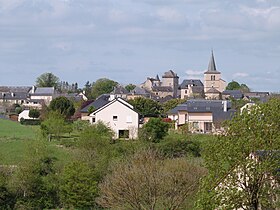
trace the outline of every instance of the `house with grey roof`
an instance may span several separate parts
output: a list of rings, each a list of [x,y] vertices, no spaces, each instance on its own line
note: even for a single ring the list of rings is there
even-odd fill
[[[98,98],[87,105],[80,110],[81,114],[81,119],[89,121],[90,120],[89,115],[92,112],[98,109],[106,104],[110,102],[111,96],[110,98],[110,94],[103,94],[98,97]]]
[[[121,98],[115,98],[102,106],[98,108],[89,115],[91,124],[95,124],[99,122],[100,121],[107,125],[108,126],[113,130],[115,135],[114,136],[115,138],[134,139],[138,137],[139,121],[139,114],[135,111],[133,106]]]
[[[221,123],[226,120],[231,119],[235,112],[235,110],[231,109],[231,102],[224,100],[203,100],[193,99],[179,105],[172,109],[168,113],[168,117],[175,121],[175,130],[187,124],[190,132],[197,133],[212,133],[222,130]]]
[[[243,92],[242,94],[241,90],[225,90],[220,94],[222,95],[222,99],[224,100],[233,99],[239,100],[243,98]]]
[[[200,79],[185,79],[181,84],[179,87],[180,93],[180,95],[181,99],[194,98],[204,98],[204,86]]]
[[[32,86],[31,90],[29,91],[30,99],[33,100],[43,100],[46,105],[49,105],[52,100],[56,97],[57,92],[54,87],[38,87]]]
[[[154,78],[148,77],[146,81],[140,85],[140,87],[145,89],[150,92],[151,92],[151,94],[157,97],[165,98],[166,96],[170,95],[174,98],[176,98],[179,94],[178,95],[179,81],[179,76],[172,70],[168,70],[170,71],[165,72],[162,77],[162,80],[160,80],[158,75]]]

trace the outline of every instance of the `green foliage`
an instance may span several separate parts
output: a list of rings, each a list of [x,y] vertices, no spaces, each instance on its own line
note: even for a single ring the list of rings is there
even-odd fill
[[[56,88],[58,84],[59,80],[59,78],[53,74],[51,73],[43,73],[43,74],[39,76],[36,80],[36,86],[41,87],[54,87]]]
[[[15,108],[15,112],[16,114],[20,114],[23,110],[22,107],[19,106]]]
[[[134,99],[128,101],[134,108],[134,109],[142,115],[145,116],[155,116],[153,117],[160,115],[161,111],[162,113],[162,108],[160,104],[157,102],[153,100],[148,98],[138,97]]]
[[[98,79],[92,86],[91,95],[93,98],[96,98],[101,95],[104,94],[112,92],[115,86],[116,87],[118,84],[118,82],[105,78],[100,78],[102,79]]]
[[[58,112],[59,113],[67,118],[68,118],[74,114],[75,112],[74,103],[65,97],[61,96],[62,97],[58,97],[51,101],[50,106],[49,104],[49,109],[52,111]]]
[[[230,81],[226,87],[226,90],[239,90],[240,88],[240,84],[239,83],[235,81],[231,81],[231,83]]]
[[[201,148],[199,142],[190,140],[185,140],[171,139],[169,138],[168,140],[166,139],[159,144],[157,145],[157,149],[162,152],[162,154],[166,157],[170,158],[187,157],[189,156],[194,157],[200,157],[201,155]]]
[[[229,82],[226,88],[226,90],[240,90],[244,93],[246,92],[250,92],[250,91],[249,87],[245,84],[240,84],[236,81],[232,81],[230,82]]]
[[[95,202],[95,198],[98,192],[97,183],[94,179],[95,175],[93,170],[87,164],[80,162],[72,162],[65,167],[61,175],[60,193],[60,197],[62,204],[64,208],[70,208],[87,209],[92,208],[96,206]]]
[[[108,174],[100,185],[100,196],[97,201],[103,208],[118,209],[189,209],[192,207],[191,202],[192,198],[197,191],[199,179],[204,175],[205,171],[204,169],[192,163],[184,158],[170,159],[163,159],[161,155],[152,150],[140,150],[131,157],[127,157],[125,161],[117,162],[112,166],[112,173]]]
[[[90,106],[88,109],[88,113],[91,113],[95,111],[95,107],[94,106]]]
[[[131,91],[136,87],[136,85],[130,83],[130,84],[127,85],[126,84],[125,89],[130,92]]]
[[[158,142],[164,138],[167,135],[169,127],[168,123],[163,122],[160,118],[151,118],[141,129],[139,134],[139,138],[146,141],[155,142],[153,143]]]
[[[187,101],[185,99],[181,99],[177,98],[176,99],[172,99],[166,102],[162,105],[164,115],[165,113],[166,115],[168,111],[174,108],[178,105],[183,103]]]
[[[32,118],[39,118],[40,114],[40,111],[37,109],[30,109],[29,112],[29,117]]]
[[[21,163],[16,169],[15,173],[12,177],[9,184],[11,190],[16,196],[17,200],[15,206],[16,209],[34,209],[55,208],[58,204],[58,197],[57,190],[55,182],[55,176],[54,163],[55,159],[51,156],[49,156],[44,143],[40,141],[32,141],[29,146],[29,150],[27,150],[25,155]]]
[[[73,124],[73,130],[78,132],[83,131],[89,127],[90,125],[91,124],[87,121],[78,119],[79,120],[74,121]]]
[[[280,125],[279,121],[280,117],[280,99],[271,99],[269,102],[252,107],[249,111],[245,111],[240,114],[235,116],[232,120],[227,122],[227,126],[226,135],[218,138],[210,142],[204,149],[204,156],[205,165],[209,171],[209,175],[205,179],[201,188],[200,197],[198,204],[200,209],[215,209],[219,207],[226,209],[236,209],[246,207],[246,209],[259,209],[261,207],[267,209],[276,207],[276,203],[272,200],[279,195],[279,191],[274,187],[278,185],[273,183],[275,171],[279,169],[279,157],[275,156],[280,149]]]
[[[41,120],[37,119],[27,119],[21,118],[20,120],[20,124],[25,125],[40,125],[41,124]]]
[[[3,119],[0,119],[0,137],[17,138],[25,139],[26,138],[31,139],[35,138],[36,134],[36,129],[34,126],[33,128],[21,125],[17,122],[12,121]]]
[[[72,130],[71,126],[65,122],[64,115],[63,117],[60,113],[54,112],[50,112],[47,117],[41,124],[41,131],[44,137],[48,136],[50,141],[51,139],[52,134],[56,139],[60,139],[62,133],[70,133]]]

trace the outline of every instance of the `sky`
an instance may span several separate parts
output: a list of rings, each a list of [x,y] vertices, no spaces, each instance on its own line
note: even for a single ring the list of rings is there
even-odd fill
[[[51,72],[62,80],[71,83],[77,82],[81,88],[88,81],[93,82],[100,78],[108,78],[116,81],[123,85],[131,83],[139,84],[145,81],[147,77],[154,77],[158,74],[161,78],[162,74],[171,69],[178,74],[181,83],[184,79],[203,79],[203,73],[206,69],[213,49],[217,68],[222,74],[222,78],[228,82],[233,80],[247,84],[253,91],[261,91],[280,92],[280,0],[275,0],[0,0],[0,85],[10,85],[15,86],[35,84],[36,78],[46,72]]]

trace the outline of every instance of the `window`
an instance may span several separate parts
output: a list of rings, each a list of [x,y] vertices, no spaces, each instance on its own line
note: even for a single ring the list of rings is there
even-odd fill
[[[118,120],[118,116],[114,115],[113,117],[113,121],[117,121]]]
[[[119,130],[119,138],[129,138],[129,130]]]
[[[126,119],[127,124],[128,123],[132,123],[132,117],[131,116],[127,116]]]
[[[212,130],[212,123],[210,122],[205,122],[205,131],[207,132],[211,132]]]
[[[211,81],[215,80],[215,75],[211,75]]]
[[[92,123],[95,123],[96,119],[95,121],[95,117],[93,118],[92,119]]]

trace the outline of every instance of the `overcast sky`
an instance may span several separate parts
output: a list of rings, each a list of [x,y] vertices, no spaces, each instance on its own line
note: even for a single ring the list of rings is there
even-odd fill
[[[203,72],[207,69],[212,47],[215,55],[217,69],[222,72],[222,78],[228,82],[235,80],[241,83],[245,83],[254,90],[280,92],[280,0],[274,0],[0,0],[0,85],[33,85],[40,74],[47,72],[52,72],[62,80],[70,82],[78,82],[82,88],[87,81],[92,82],[103,77],[115,80],[122,84],[134,83],[139,84],[145,81],[146,77],[160,76],[166,71],[171,69],[177,73],[180,78],[180,83],[184,79],[203,78]]]

